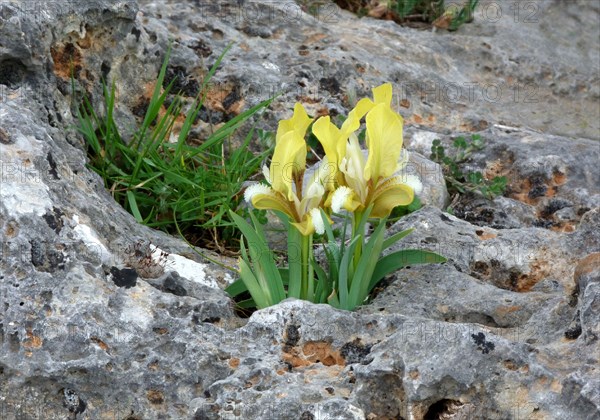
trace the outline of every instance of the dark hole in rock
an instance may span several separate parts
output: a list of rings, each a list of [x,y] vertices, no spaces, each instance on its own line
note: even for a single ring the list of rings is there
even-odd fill
[[[173,294],[177,296],[187,296],[187,290],[183,286],[179,277],[176,273],[171,273],[165,280],[163,286],[163,291]]]
[[[49,174],[54,178],[52,179],[58,180],[59,178],[57,171],[57,166],[55,161],[50,151],[47,155],[47,160],[49,164]]]
[[[219,322],[221,318],[219,317],[207,317],[202,320],[202,322],[207,323],[215,323]]]
[[[340,93],[341,87],[337,78],[331,77],[327,77],[329,78],[321,78],[319,82],[320,88],[328,91],[335,94]]]
[[[139,42],[140,37],[141,33],[141,31],[135,27],[133,27],[131,31],[131,35],[132,33],[136,38],[136,42]]]
[[[580,324],[577,324],[577,325],[565,331],[564,335],[567,339],[571,340],[575,340],[576,339],[580,336],[582,332],[582,328]]]
[[[22,84],[26,70],[26,68],[21,62],[14,59],[8,59],[0,62],[0,83],[5,85],[12,89],[18,88]]]
[[[544,218],[550,217],[552,215],[557,211],[563,209],[563,208],[572,206],[572,203],[566,200],[558,199],[553,199],[541,210],[541,216]]]
[[[495,345],[494,343],[490,341],[486,341],[486,338],[484,333],[480,332],[476,334],[471,334],[471,336],[474,342],[477,346],[477,349],[481,351],[483,354],[487,354],[495,349]]]
[[[149,98],[141,97],[133,107],[132,109],[132,113],[136,116],[142,118],[145,116],[150,102]]]
[[[308,411],[304,411],[301,415],[300,420],[314,420],[315,418],[313,414]]]
[[[197,118],[205,122],[213,124],[219,123],[224,120],[224,113],[220,111],[216,110],[212,110],[202,106],[199,111]]]
[[[294,346],[298,343],[300,339],[300,335],[298,326],[292,324],[287,326],[286,330],[285,339],[285,344],[289,345],[290,346]]]
[[[10,144],[14,143],[13,137],[9,135],[8,130],[7,132],[4,128],[0,127],[0,143],[3,144]],[[2,99],[1,97],[0,100]]]
[[[568,303],[570,307],[575,307],[577,304],[580,291],[579,289],[579,285],[576,285],[576,286],[573,291],[569,298],[569,302]]]
[[[53,207],[52,211],[49,211],[42,216],[50,228],[54,230],[58,234],[62,230],[63,224],[62,217],[64,214],[59,208]]]
[[[80,398],[78,394],[73,390],[66,387],[63,391],[64,398],[63,399],[63,405],[71,412],[77,414],[83,413],[86,408],[86,404],[84,400]]]
[[[212,50],[204,41],[199,39],[196,43],[194,43],[191,47],[196,53],[198,55],[205,58],[211,55],[212,54]]]
[[[423,418],[425,420],[439,420],[448,418],[452,418],[457,412],[459,408],[463,405],[460,401],[448,399],[443,399],[438,401],[431,405]]]
[[[175,94],[179,93],[184,96],[191,97],[195,97],[199,90],[199,84],[192,76],[188,74],[186,69],[181,66],[168,66],[166,74],[163,83],[163,87],[166,88],[173,81],[171,92]]]
[[[240,94],[239,89],[233,89],[225,98],[222,102],[222,104],[225,109],[229,109],[232,105],[240,99],[241,99],[241,95]]]
[[[554,225],[553,221],[541,219],[538,219],[533,222],[533,226],[536,227],[544,228],[548,228]]]
[[[131,288],[135,286],[137,282],[138,273],[134,269],[130,268],[126,268],[120,269],[114,266],[110,268],[110,273],[112,277],[113,282],[119,287]]]
[[[591,210],[591,208],[587,207],[581,207],[576,211],[577,216],[582,216],[587,212]]]
[[[528,198],[533,199],[541,197],[545,195],[547,191],[547,187],[545,184],[545,179],[540,176],[535,176],[530,178],[531,188],[528,194]]]
[[[273,34],[271,30],[267,27],[262,25],[246,25],[240,29],[242,32],[250,37],[259,37],[265,39],[270,38]]]
[[[366,356],[370,353],[372,345],[364,345],[358,337],[354,341],[344,344],[340,350],[340,353],[345,360],[347,364],[357,363],[361,363],[366,360]]]
[[[441,214],[440,217],[442,221],[452,224],[452,220],[444,214]]]
[[[109,72],[110,74],[111,68],[110,63],[103,61],[101,65],[101,70],[102,78],[105,83],[107,83],[108,77]]]
[[[31,261],[33,265],[37,268],[42,267],[44,264],[45,259],[42,244],[37,240],[30,241],[31,249]]]
[[[477,278],[481,279],[481,275],[482,276],[486,277],[490,275],[490,269],[487,263],[483,261],[476,261],[472,263],[471,264],[472,275]]]

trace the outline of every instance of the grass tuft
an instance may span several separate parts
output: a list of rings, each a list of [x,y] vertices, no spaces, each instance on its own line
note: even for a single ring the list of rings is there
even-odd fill
[[[109,87],[103,82],[104,109],[102,113],[96,111],[85,95],[78,110],[78,130],[83,136],[88,146],[89,167],[100,175],[114,199],[132,214],[138,222],[174,234],[180,231],[191,244],[226,250],[239,247],[236,238],[239,234],[230,216],[229,210],[242,214],[247,211],[239,208],[243,197],[240,192],[244,182],[260,171],[261,162],[271,153],[270,148],[259,154],[252,153],[248,147],[254,134],[254,127],[250,128],[241,145],[234,149],[230,139],[254,115],[269,105],[273,98],[264,101],[233,118],[214,131],[199,145],[189,145],[187,139],[205,99],[208,84],[230,46],[221,55],[207,74],[191,107],[184,113],[184,104],[178,92],[170,102],[166,97],[171,94],[176,78],[163,88],[170,52],[166,55],[144,118],[130,140],[124,139],[114,119],[115,101],[115,82]]]

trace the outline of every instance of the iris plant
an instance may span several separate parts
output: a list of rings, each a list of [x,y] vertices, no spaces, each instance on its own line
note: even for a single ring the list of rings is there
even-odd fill
[[[360,100],[339,129],[326,115],[313,122],[301,104],[295,104],[293,117],[279,122],[271,165],[262,169],[266,182],[250,186],[245,193],[245,199],[257,209],[272,210],[282,221],[288,230],[288,268],[278,268],[266,242],[262,227],[252,215],[253,226],[237,215],[231,214],[243,234],[240,264],[240,280],[229,287],[230,294],[237,295],[247,290],[252,298],[243,304],[260,308],[275,304],[289,296],[319,303],[327,302],[336,307],[351,310],[365,301],[375,285],[386,275],[406,265],[446,261],[443,257],[427,251],[403,249],[380,258],[381,253],[409,233],[405,231],[384,239],[385,223],[393,208],[410,204],[421,188],[420,179],[402,172],[408,160],[408,154],[402,147],[403,118],[391,108],[392,88],[388,83],[373,89],[373,99],[365,98]],[[311,176],[305,176],[307,147],[304,137],[311,124],[313,132],[323,147],[325,155],[319,167]],[[326,270],[316,262],[313,252],[313,233],[325,234]],[[346,242],[346,224],[341,238],[337,239],[330,223],[332,214],[343,215],[351,227],[351,238]],[[366,154],[361,148],[357,133],[364,118],[366,129],[365,136]],[[366,231],[368,219],[379,224],[367,240]],[[249,243],[247,251],[244,239]]]

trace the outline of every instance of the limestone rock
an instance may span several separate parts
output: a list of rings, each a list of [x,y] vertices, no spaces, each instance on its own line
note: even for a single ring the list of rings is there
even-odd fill
[[[275,418],[327,419],[426,418],[507,418],[592,419],[600,412],[597,347],[599,290],[596,270],[587,270],[590,256],[600,252],[597,153],[598,123],[598,44],[589,34],[597,26],[598,11],[593,2],[538,2],[532,17],[522,8],[516,19],[510,2],[482,1],[475,22],[454,33],[418,31],[375,19],[360,19],[331,5],[324,6],[314,18],[294,3],[262,1],[173,2],[92,0],[85,2],[0,2],[0,411],[6,419]],[[241,319],[222,289],[234,279],[232,272],[201,258],[180,240],[142,226],[116,204],[98,176],[86,167],[85,144],[73,127],[76,121],[72,102],[85,91],[101,110],[101,79],[115,80],[118,95],[117,118],[125,132],[145,109],[170,40],[173,48],[168,74],[189,103],[211,64],[231,40],[236,42],[215,77],[195,132],[219,123],[281,90],[282,94],[256,124],[273,131],[278,118],[288,117],[294,102],[301,100],[313,113],[346,114],[355,100],[386,80],[395,84],[395,107],[405,116],[407,146],[420,152],[410,138],[426,141],[481,129],[493,146],[472,157],[472,167],[483,169],[495,159],[507,157],[513,190],[493,204],[497,219],[465,221],[428,206],[397,223],[390,232],[409,227],[418,228],[400,245],[432,249],[450,257],[445,265],[408,267],[387,278],[372,301],[353,313],[291,299]],[[541,217],[560,226],[553,230],[535,225]],[[236,262],[211,253],[211,258],[231,267]],[[491,7],[500,7],[502,19],[490,19]],[[502,95],[490,101],[495,85],[502,87]],[[440,207],[443,190],[429,204]],[[535,93],[538,103],[523,102]]]

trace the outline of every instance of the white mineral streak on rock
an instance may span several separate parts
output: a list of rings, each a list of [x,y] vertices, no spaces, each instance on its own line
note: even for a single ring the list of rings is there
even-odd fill
[[[262,66],[266,69],[276,71],[276,72],[280,72],[280,68],[276,64],[269,62],[266,61],[262,63]]]
[[[181,255],[169,253],[166,259],[165,271],[175,271],[182,277],[184,277],[191,281],[197,282],[213,288],[219,288],[217,282],[211,278],[207,278],[205,270],[207,264],[198,263]],[[150,247],[153,259],[156,263],[160,263],[162,250],[151,243]]]
[[[48,193],[50,188],[44,183],[44,175],[33,163],[36,149],[40,148],[39,142],[33,138],[24,136],[20,133],[15,133],[15,144],[8,146],[0,145],[0,202],[12,216],[32,215],[42,216],[53,206]]]
[[[151,297],[148,294],[148,288],[150,286],[142,282],[144,285],[138,284],[142,287],[136,287],[134,292],[128,293],[124,293],[123,297],[127,302],[124,303],[119,317],[121,321],[128,325],[132,324],[143,330],[147,330],[150,326],[151,322],[154,317],[152,311],[149,306],[152,301]],[[121,339],[135,338],[136,334],[134,333],[131,337],[123,331]]]
[[[101,260],[103,264],[112,265],[112,260],[110,251],[106,248],[99,238],[97,233],[87,225],[80,223],[80,219],[78,215],[73,215],[72,219],[76,225],[73,230],[78,239],[82,240],[86,245],[90,252]]]

